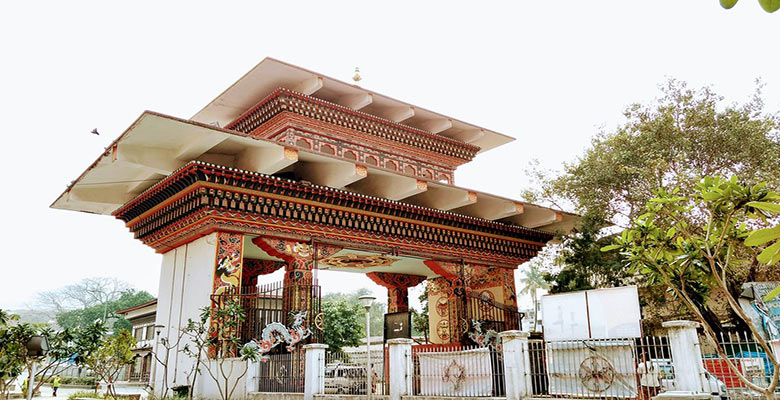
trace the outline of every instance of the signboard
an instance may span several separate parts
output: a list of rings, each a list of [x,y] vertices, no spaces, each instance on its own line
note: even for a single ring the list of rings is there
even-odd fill
[[[395,313],[389,313],[385,314],[384,329],[384,340],[400,338],[404,338],[411,339],[411,312],[397,312]]]
[[[591,338],[629,338],[641,336],[640,322],[641,316],[637,287],[633,286],[600,289],[542,296],[542,321],[546,340],[573,340]]]

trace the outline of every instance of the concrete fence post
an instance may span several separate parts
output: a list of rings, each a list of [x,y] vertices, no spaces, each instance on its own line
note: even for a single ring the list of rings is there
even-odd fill
[[[410,339],[387,339],[389,358],[389,400],[400,400],[402,396],[412,395],[413,364],[412,361],[412,347],[413,341]]]
[[[504,366],[504,375],[507,400],[520,400],[532,394],[531,391],[530,356],[528,343],[529,333],[516,330],[510,330],[499,333],[498,337],[502,345],[502,354]]]
[[[705,377],[700,345],[699,339],[696,330],[699,326],[699,322],[679,320],[663,322],[662,326],[668,329],[668,334],[669,344],[671,348],[672,360],[675,376],[676,390],[681,391],[702,392],[704,387],[703,380]]]
[[[305,353],[304,400],[313,400],[315,394],[324,394],[325,352],[329,345],[324,344],[314,343],[312,344],[304,345],[303,349]]]
[[[246,393],[257,392],[259,391],[259,362],[254,362],[250,360],[247,360],[248,366],[247,373],[245,378],[246,380]]]

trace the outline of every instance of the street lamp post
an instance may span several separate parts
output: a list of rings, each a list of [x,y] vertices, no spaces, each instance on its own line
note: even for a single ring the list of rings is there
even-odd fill
[[[371,379],[372,379],[371,369],[370,338],[370,309],[374,300],[376,300],[376,298],[370,295],[364,295],[359,298],[365,308],[366,312],[366,348],[367,352],[366,357],[366,384],[367,398],[370,399],[371,397],[372,385]]]
[[[35,369],[38,358],[41,358],[46,356],[48,352],[48,341],[46,336],[37,335],[31,337],[26,344],[27,353],[31,358],[31,363],[26,396],[27,400],[31,400],[35,389]]]

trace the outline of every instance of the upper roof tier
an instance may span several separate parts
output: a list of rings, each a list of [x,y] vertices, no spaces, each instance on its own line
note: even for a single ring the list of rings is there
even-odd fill
[[[550,232],[569,232],[579,217],[573,214],[452,185],[454,168],[470,159],[479,148],[483,151],[513,140],[508,137],[471,125],[272,59],[267,58],[191,119],[185,120],[147,111],[132,124],[55,200],[51,207],[101,214],[110,214],[187,163],[197,161],[300,181],[475,218]]]
[[[475,146],[480,153],[510,142],[514,138],[425,109],[312,71],[271,58],[266,58],[257,65],[191,118],[191,120],[207,124],[217,123],[223,127],[229,125],[278,88],[284,88],[356,110],[394,122]]]

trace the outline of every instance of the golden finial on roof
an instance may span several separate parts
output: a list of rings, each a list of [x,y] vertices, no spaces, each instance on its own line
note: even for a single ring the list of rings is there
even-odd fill
[[[355,67],[355,74],[352,78],[353,81],[357,83],[358,82],[362,79],[359,73],[359,67]]]

